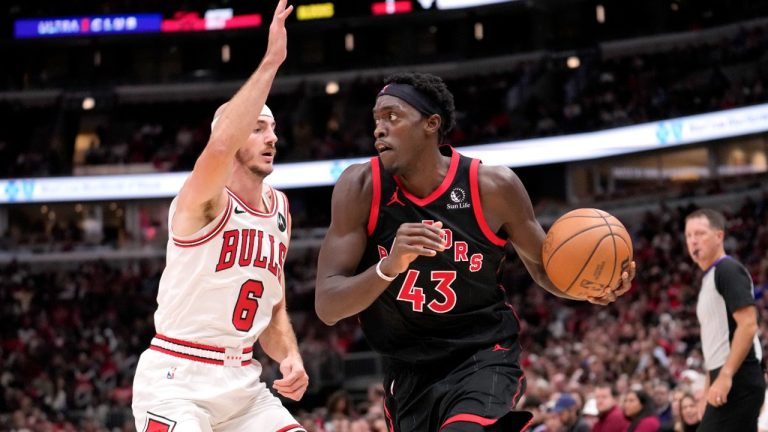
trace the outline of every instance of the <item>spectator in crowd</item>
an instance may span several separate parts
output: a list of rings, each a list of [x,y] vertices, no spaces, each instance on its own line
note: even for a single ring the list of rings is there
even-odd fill
[[[380,382],[376,382],[369,385],[367,391],[367,401],[370,406],[383,406],[384,402],[385,392],[383,386]]]
[[[594,391],[594,395],[599,413],[597,423],[593,425],[592,432],[623,432],[628,428],[629,423],[619,406],[617,398],[619,395],[615,385],[606,382],[596,385]]]
[[[592,397],[588,397],[585,402],[582,410],[581,411],[583,422],[588,426],[588,430],[591,431],[594,426],[597,422],[599,418],[599,412],[597,406],[596,400]]]
[[[562,432],[564,427],[560,419],[559,414],[554,411],[553,407],[549,407],[544,414],[543,421],[540,425],[533,429],[532,432]]]
[[[353,402],[347,392],[343,390],[338,390],[329,396],[326,406],[326,415],[325,422],[326,426],[333,423],[338,420],[345,419],[349,419],[355,417]]]
[[[663,432],[671,432],[674,426],[673,409],[671,398],[670,386],[668,382],[662,380],[656,383],[653,387],[652,395],[654,403],[656,406],[656,413],[661,424],[660,431]]]
[[[679,408],[681,415],[680,421],[675,428],[675,432],[696,432],[700,424],[701,417],[699,412],[698,403],[692,394],[685,392],[679,402]]]
[[[590,428],[583,420],[581,417],[579,405],[574,397],[568,393],[563,393],[557,400],[554,407],[554,412],[558,415],[561,425],[562,423],[562,432],[589,432]]]
[[[631,422],[626,430],[628,432],[659,432],[660,427],[660,423],[656,415],[655,408],[653,401],[649,394],[643,390],[637,389],[632,389],[624,396],[623,409],[624,415]]]
[[[672,391],[672,403],[671,401],[673,424],[675,429],[681,422],[680,401],[683,396],[690,391],[689,386],[685,384],[681,379],[677,386]]]
[[[523,399],[519,406],[523,410],[531,412],[533,417],[526,431],[534,431],[538,428],[543,425],[545,419],[546,413],[543,409],[543,402],[540,398],[530,392]]]

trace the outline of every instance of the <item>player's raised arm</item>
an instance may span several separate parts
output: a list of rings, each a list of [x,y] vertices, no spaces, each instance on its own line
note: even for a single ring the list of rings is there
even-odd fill
[[[205,148],[197,160],[190,176],[181,189],[172,222],[174,233],[181,236],[193,234],[203,227],[222,211],[225,205],[224,187],[231,175],[235,154],[245,143],[258,121],[259,115],[268,95],[278,69],[287,56],[287,35],[285,27],[285,20],[292,10],[292,6],[286,7],[287,0],[280,0],[276,8],[270,28],[267,50],[259,66],[237,93],[219,112],[213,123],[211,135]]]

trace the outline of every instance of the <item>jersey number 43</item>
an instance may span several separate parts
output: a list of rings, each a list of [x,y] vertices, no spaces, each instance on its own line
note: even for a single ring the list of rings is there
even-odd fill
[[[457,302],[457,298],[456,293],[451,285],[456,279],[456,271],[431,271],[430,276],[432,281],[437,283],[435,290],[443,297],[443,301],[439,301],[435,298],[427,304],[427,308],[436,313],[446,313],[452,310],[455,306]],[[410,269],[406,275],[402,286],[397,296],[398,300],[411,303],[413,311],[418,312],[423,312],[426,299],[423,288],[415,286],[417,280],[420,273],[418,270]]]

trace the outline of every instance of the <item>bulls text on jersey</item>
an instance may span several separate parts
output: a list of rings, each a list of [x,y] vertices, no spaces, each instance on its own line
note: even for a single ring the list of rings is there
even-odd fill
[[[283,267],[287,251],[287,247],[283,242],[277,241],[273,235],[258,229],[232,229],[224,232],[222,246],[218,262],[216,266],[216,273],[231,268],[236,264],[242,267],[252,267],[265,268],[278,278]]]

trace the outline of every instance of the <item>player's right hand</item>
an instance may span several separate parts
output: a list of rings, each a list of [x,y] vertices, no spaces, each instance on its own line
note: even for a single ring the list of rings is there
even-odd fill
[[[385,275],[395,275],[403,272],[407,270],[411,262],[420,256],[426,256],[431,257],[445,250],[442,227],[442,222],[437,222],[431,225],[424,223],[406,223],[401,225],[398,229],[391,249],[388,256],[381,262],[380,269]]]
[[[301,399],[307,389],[309,379],[300,356],[298,354],[287,356],[280,364],[279,368],[283,377],[279,379],[274,380],[273,387],[279,394],[287,398],[297,401]]]
[[[285,27],[285,20],[293,10],[293,6],[286,6],[288,0],[279,0],[278,4],[275,10],[269,30],[269,36],[267,49],[265,57],[281,63],[287,58],[287,33]]]

